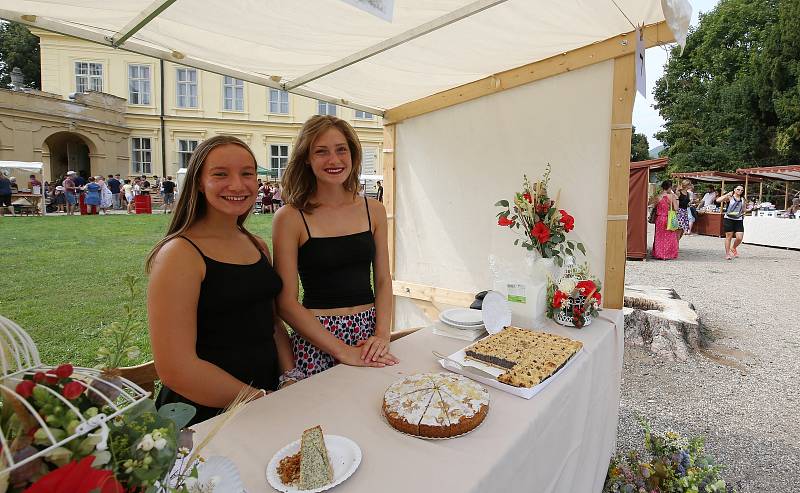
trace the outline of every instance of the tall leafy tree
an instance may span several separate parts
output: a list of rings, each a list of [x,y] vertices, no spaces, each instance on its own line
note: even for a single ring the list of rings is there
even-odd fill
[[[39,38],[35,36],[22,24],[3,21],[0,25],[0,87],[9,87],[11,83],[10,74],[14,67],[19,67],[23,73],[26,87],[41,89]]]
[[[654,93],[659,111],[666,121],[665,130],[656,136],[666,144],[671,171],[707,169],[729,171],[742,166],[787,164],[800,158],[800,98],[798,94],[798,76],[800,72],[800,0],[721,0],[714,10],[701,16],[698,27],[690,32],[683,56],[675,47],[671,52],[664,75],[656,84]]]
[[[632,130],[631,147],[631,162],[647,160],[650,159],[649,154],[649,144],[646,135],[641,133],[636,133],[635,125]]]

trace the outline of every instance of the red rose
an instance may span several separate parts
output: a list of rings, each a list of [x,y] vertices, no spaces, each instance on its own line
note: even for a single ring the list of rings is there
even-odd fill
[[[543,215],[547,213],[550,208],[550,204],[537,204],[535,208],[536,212]]]
[[[568,298],[567,294],[559,290],[555,290],[554,296],[552,304],[554,308],[561,308],[564,300]]]
[[[91,492],[110,493],[124,493],[124,488],[116,481],[111,470],[101,470],[92,468],[91,465],[95,457],[90,455],[77,462],[73,461],[61,467],[50,472],[38,480],[23,493],[87,493]]]
[[[531,231],[531,235],[541,244],[547,243],[550,239],[550,231],[549,227],[540,221],[535,224]]]
[[[514,224],[514,221],[513,221],[507,218],[509,217],[504,216],[500,216],[498,220],[498,225],[501,226],[510,226]]]
[[[33,380],[23,380],[17,385],[15,390],[18,394],[24,398],[30,397],[34,388],[35,388],[36,384]]]
[[[33,381],[37,383],[41,383],[45,381],[46,377],[45,373],[40,371],[38,371],[34,374],[33,379]]]
[[[54,385],[58,383],[59,379],[59,377],[55,375],[55,374],[51,372],[47,372],[45,375],[45,383],[50,385]]]
[[[62,379],[67,378],[71,376],[74,370],[73,366],[70,364],[62,364],[57,367],[54,371],[55,375]]]
[[[564,210],[560,210],[561,215],[561,219],[559,220],[563,225],[566,232],[570,232],[574,227],[574,217],[570,215]]]
[[[601,296],[600,292],[596,291],[595,292],[592,297],[597,300],[598,305],[601,301]]]
[[[525,193],[524,192],[523,197],[528,203],[531,203],[532,201],[532,197],[530,193]]]
[[[576,287],[582,295],[587,295],[596,290],[596,286],[594,282],[590,280],[582,280],[577,283]]]
[[[69,400],[73,400],[80,396],[83,392],[85,388],[81,382],[75,381],[71,381],[63,386],[62,395]]]

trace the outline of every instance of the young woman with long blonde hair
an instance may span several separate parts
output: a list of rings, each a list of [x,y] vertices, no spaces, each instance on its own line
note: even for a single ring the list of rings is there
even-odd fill
[[[302,128],[282,179],[283,200],[286,205],[274,214],[273,241],[276,268],[285,285],[277,300],[280,316],[289,323],[295,332],[292,339],[296,368],[307,376],[326,370],[338,362],[350,365],[380,367],[396,364],[397,360],[389,351],[392,302],[391,278],[389,272],[387,221],[385,209],[380,202],[358,195],[362,153],[357,135],[348,123],[335,117],[318,115],[309,119]],[[302,283],[304,294],[302,305],[298,300],[298,274]]]
[[[265,242],[243,227],[257,197],[256,159],[247,145],[236,137],[216,136],[200,143],[192,154],[178,202],[166,235],[153,249],[146,261],[146,269],[150,276],[148,292],[148,313],[151,342],[157,371],[164,385],[159,396],[159,403],[186,402],[198,408],[194,423],[210,418],[235,399],[244,387],[263,391],[262,395],[277,389],[283,372],[289,372],[294,366],[287,330],[274,312],[274,301],[283,286],[271,264],[270,253]]]

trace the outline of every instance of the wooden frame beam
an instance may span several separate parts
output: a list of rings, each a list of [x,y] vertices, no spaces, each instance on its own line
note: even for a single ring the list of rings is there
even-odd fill
[[[396,125],[385,125],[383,133],[383,160],[384,192],[383,201],[387,216],[388,240],[390,271],[393,279],[395,272],[395,212],[395,162],[396,156],[395,152],[396,140]]]
[[[621,309],[623,305],[627,248],[627,224],[632,127],[632,112],[636,93],[635,80],[635,59],[632,53],[614,60],[612,99],[612,113],[610,125],[610,150],[608,203],[606,237],[606,250],[603,306],[609,308]]]
[[[458,306],[468,307],[474,301],[475,297],[474,293],[452,290],[419,284],[401,281],[393,281],[393,294],[397,296],[435,303]]]
[[[555,56],[506,71],[387,110],[383,116],[386,123],[395,123],[417,116],[509,89],[601,62],[613,59],[634,53],[636,45],[635,32],[629,32]],[[643,32],[646,48],[673,42],[674,38],[665,21],[644,27]]]

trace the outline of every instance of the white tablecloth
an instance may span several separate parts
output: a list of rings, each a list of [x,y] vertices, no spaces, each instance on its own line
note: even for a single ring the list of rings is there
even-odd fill
[[[800,220],[796,219],[765,217],[760,217],[744,216],[744,223],[745,231],[743,241],[744,243],[787,248],[800,249]]]
[[[585,493],[601,491],[609,460],[615,449],[623,352],[623,316],[620,310],[607,310],[592,325],[581,330],[562,327],[550,322],[544,330],[582,340],[586,354],[530,401],[490,387],[491,407],[484,424],[468,435],[450,440],[423,440],[397,433],[381,417],[380,408],[385,389],[393,382],[412,373],[441,370],[430,350],[450,354],[467,345],[464,341],[435,336],[428,327],[393,343],[391,350],[402,362],[397,366],[378,369],[339,366],[249,404],[207,447],[203,456],[226,455],[236,463],[249,493],[273,491],[264,478],[266,466],[275,452],[299,437],[304,429],[320,424],[326,433],[345,436],[357,442],[363,451],[362,463],[353,476],[335,489],[342,492],[475,492],[544,492]],[[195,445],[211,427],[212,420],[196,425]]]

